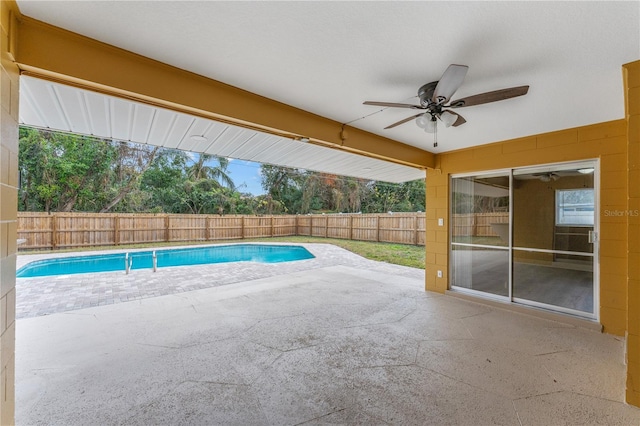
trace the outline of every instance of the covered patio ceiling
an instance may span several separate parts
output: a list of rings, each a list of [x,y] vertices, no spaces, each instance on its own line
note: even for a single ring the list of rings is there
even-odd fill
[[[330,149],[280,136],[158,107],[44,80],[25,76],[21,81],[20,123],[44,129],[54,129],[77,134],[92,135],[110,139],[162,146],[168,148],[208,154],[281,166],[298,168],[333,174],[397,183],[424,178],[424,170],[338,150]]]
[[[640,2],[166,2],[96,2],[35,1],[16,1],[23,15],[343,124],[344,128],[364,131],[436,154],[488,143],[624,118],[621,65],[640,58]],[[280,165],[395,182],[424,177],[424,170],[351,153],[302,143],[290,137],[273,135],[134,102],[24,77],[20,119],[25,124],[148,143]],[[530,85],[528,95],[491,104],[458,109],[468,122],[458,128],[438,127],[438,148],[433,148],[433,137],[411,122],[384,131],[384,127],[417,112],[409,109],[382,108],[363,105],[366,100],[415,103],[419,86],[439,79],[449,63],[469,65],[469,71],[455,98],[515,86]],[[156,124],[150,117],[163,117]],[[128,73],[117,68],[113,73]],[[90,103],[103,106],[91,109]]]

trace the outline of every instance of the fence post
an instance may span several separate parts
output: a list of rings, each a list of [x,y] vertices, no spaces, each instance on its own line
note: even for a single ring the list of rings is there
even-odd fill
[[[170,241],[170,230],[169,225],[170,227],[169,218],[169,214],[165,215],[164,223],[165,231],[165,241],[168,242]]]
[[[415,213],[414,218],[414,245],[418,245],[418,215],[419,214]]]
[[[295,218],[295,236],[298,236],[299,234],[299,215],[296,215]]]
[[[270,219],[270,236],[273,237],[274,237],[274,216],[272,215]]]
[[[244,239],[245,237],[245,215],[241,216],[241,239]]]
[[[471,219],[472,219],[472,236],[477,236],[477,230],[478,232],[476,216],[474,214]]]
[[[119,214],[116,213],[114,217],[114,245],[118,246],[119,244],[120,237],[119,233],[119,229],[120,223]]]
[[[349,218],[350,219],[349,222],[349,240],[353,240],[353,215],[350,215]]]
[[[55,213],[52,213],[51,218],[52,222],[51,226],[52,232],[52,250],[55,250],[57,247],[57,241],[58,237],[57,230],[57,217]]]
[[[205,217],[205,241],[209,241],[210,239],[210,217],[211,216],[207,215]]]
[[[376,223],[377,227],[377,236],[376,241],[379,242],[380,242],[380,215],[377,215],[377,219]]]
[[[324,237],[327,238],[328,236],[328,226],[329,216],[327,215],[325,215],[326,220],[325,221],[325,233]]]

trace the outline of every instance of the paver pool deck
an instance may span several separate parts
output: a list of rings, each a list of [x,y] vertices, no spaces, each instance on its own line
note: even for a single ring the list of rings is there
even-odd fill
[[[16,420],[18,425],[181,425],[411,424],[420,425],[458,424],[471,425],[640,424],[640,410],[624,404],[624,340],[559,320],[550,320],[424,291],[424,271],[367,260],[339,248],[322,244],[304,244],[317,258],[303,261],[264,265],[251,263],[162,268],[155,273],[148,270],[50,278],[17,279],[16,345]],[[19,256],[19,265],[35,257]]]
[[[155,273],[150,269],[133,269],[128,275],[123,272],[81,274],[18,279],[16,292],[20,294],[16,304],[16,318],[24,318],[74,310],[202,289],[263,278],[339,265],[368,268],[373,262],[345,250],[326,244],[305,244],[304,246],[317,257],[309,260],[268,264],[251,262],[233,263],[223,263],[199,266],[160,268]],[[150,249],[96,251],[81,253],[70,253],[23,255],[18,257],[17,268],[36,260],[94,254],[110,254],[121,252],[151,251]],[[374,262],[380,270],[393,271],[418,278],[424,277],[424,271],[413,268],[404,268],[389,264]],[[288,244],[269,243],[273,245],[288,245]]]

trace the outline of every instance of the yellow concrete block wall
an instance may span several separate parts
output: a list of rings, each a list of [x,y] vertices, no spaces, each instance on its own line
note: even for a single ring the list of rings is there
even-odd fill
[[[627,385],[626,394],[627,402],[634,405],[640,406],[640,246],[640,60],[623,66],[625,86],[625,108],[627,119],[627,172],[628,195],[626,207],[626,234],[628,235],[627,250],[628,261],[626,270],[627,274],[627,315],[625,319],[627,327]]]
[[[18,70],[13,60],[13,54],[16,8],[13,2],[1,1],[0,6],[0,209],[0,421],[2,425],[14,424],[15,398],[15,302],[16,242],[17,234],[16,230],[18,171],[18,119],[19,77]]]
[[[626,119],[522,138],[438,155],[435,160],[438,169],[427,172],[426,271],[426,289],[442,293],[448,288],[449,279],[447,273],[449,267],[448,230],[446,209],[449,203],[449,178],[451,174],[530,166],[542,164],[593,159],[600,159],[600,269],[599,273],[600,291],[600,319],[605,332],[627,336],[627,402],[640,406],[640,60],[623,66],[625,89]],[[443,270],[443,278],[437,278],[437,270]],[[436,219],[444,217],[444,227]]]
[[[436,158],[437,170],[429,170],[427,176],[427,211],[442,217],[443,208],[448,208],[449,178],[451,174],[483,171],[561,162],[600,159],[600,185],[601,189],[600,240],[604,247],[614,247],[614,249],[602,253],[600,264],[600,291],[601,295],[600,318],[606,332],[624,336],[627,326],[626,283],[627,253],[623,248],[627,245],[626,218],[614,215],[606,216],[601,212],[607,210],[625,211],[627,207],[627,120],[618,120],[570,129],[441,154]],[[426,275],[426,290],[444,292],[448,287],[448,236],[447,213],[444,226],[438,226],[437,220],[427,220],[426,227],[427,234],[432,241],[427,240]],[[437,278],[437,270],[443,270],[444,278]]]
[[[448,217],[448,176],[438,170],[428,169],[426,180],[426,196],[425,245],[428,249],[426,251],[425,266],[426,288],[428,290],[444,293],[448,287]],[[442,277],[438,277],[437,271],[442,271]],[[442,219],[442,225],[439,224],[438,219]]]

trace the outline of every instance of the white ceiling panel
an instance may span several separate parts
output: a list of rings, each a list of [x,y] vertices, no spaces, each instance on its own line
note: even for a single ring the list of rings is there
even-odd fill
[[[255,132],[235,126],[227,126],[224,132],[219,135],[208,148],[208,151],[216,155],[227,156],[234,150],[234,145],[242,143],[252,136]]]
[[[236,155],[240,155],[249,160],[256,158],[262,152],[270,150],[274,145],[282,141],[283,138],[276,136],[262,133],[258,133],[251,141],[251,143],[243,145],[242,152],[233,153]]]
[[[205,147],[203,152],[211,153],[211,147],[214,145],[215,141],[222,137],[222,136],[227,130],[229,126],[223,123],[212,121],[207,120],[210,125],[203,135],[207,139],[206,142],[203,142],[203,146],[207,146]]]
[[[85,102],[88,112],[88,116],[89,126],[91,130],[89,134],[92,135],[108,135],[109,138],[111,133],[110,123],[109,98],[103,96],[92,92],[83,92]],[[38,79],[26,79],[27,84],[21,84],[21,88],[30,87],[32,82]],[[22,104],[20,113],[22,114]]]
[[[251,150],[252,147],[260,146],[264,151],[264,145],[258,137],[259,133],[255,132],[250,132],[252,133],[250,137],[238,142],[238,143],[231,147],[232,149],[227,156],[233,158],[240,156],[245,158],[247,157],[246,153]]]
[[[175,119],[169,132],[166,136],[163,146],[174,149],[178,147],[181,141],[190,135],[189,131],[192,127],[195,122],[196,118],[195,117],[182,114],[175,113]]]
[[[26,76],[21,77],[21,93],[20,124],[117,140],[149,144],[275,165],[390,182],[402,182],[424,178],[426,173],[422,170],[298,141],[144,104],[101,94]]]
[[[134,104],[133,122],[134,124],[131,131],[131,140],[148,142],[150,131],[154,121],[156,112],[155,108],[140,104]]]
[[[109,104],[110,109],[109,109],[111,121],[110,122],[110,137],[119,140],[132,140],[131,127],[133,123],[133,119],[134,105],[131,103],[121,99],[111,98]]]
[[[178,144],[176,148],[187,151],[200,152],[204,152],[206,148],[211,143],[203,135],[208,131],[211,126],[210,121],[195,117],[191,126]]]
[[[30,88],[23,85],[20,92],[20,106],[19,111],[21,123],[31,123],[31,125],[38,127],[48,127],[46,121],[41,112],[39,105],[36,104],[34,99],[30,92]]]
[[[156,109],[153,122],[147,138],[146,143],[162,146],[165,146],[166,137],[169,133],[173,125],[173,123],[176,119],[175,113],[171,111],[160,109]]]
[[[73,131],[78,133],[85,134],[90,133],[91,130],[87,118],[87,113],[82,93],[72,89],[71,87],[59,85],[52,88],[55,92],[60,104],[62,113],[65,117],[65,121],[71,126]]]
[[[289,158],[292,162],[299,163],[298,168],[306,168],[304,162],[304,161],[308,159],[307,154],[303,153],[304,144],[303,143],[283,138],[279,143],[273,146],[268,150],[263,152],[259,157],[265,159],[261,162],[265,162],[271,164],[279,164],[283,162],[285,158]]]
[[[34,125],[52,128],[63,128],[68,129],[69,125],[64,118],[59,103],[60,101],[55,93],[54,86],[40,80],[34,80],[34,84],[21,89],[21,107],[23,99],[27,100],[26,105],[34,107],[34,115],[30,111],[26,111],[27,116],[31,116],[37,119]]]

